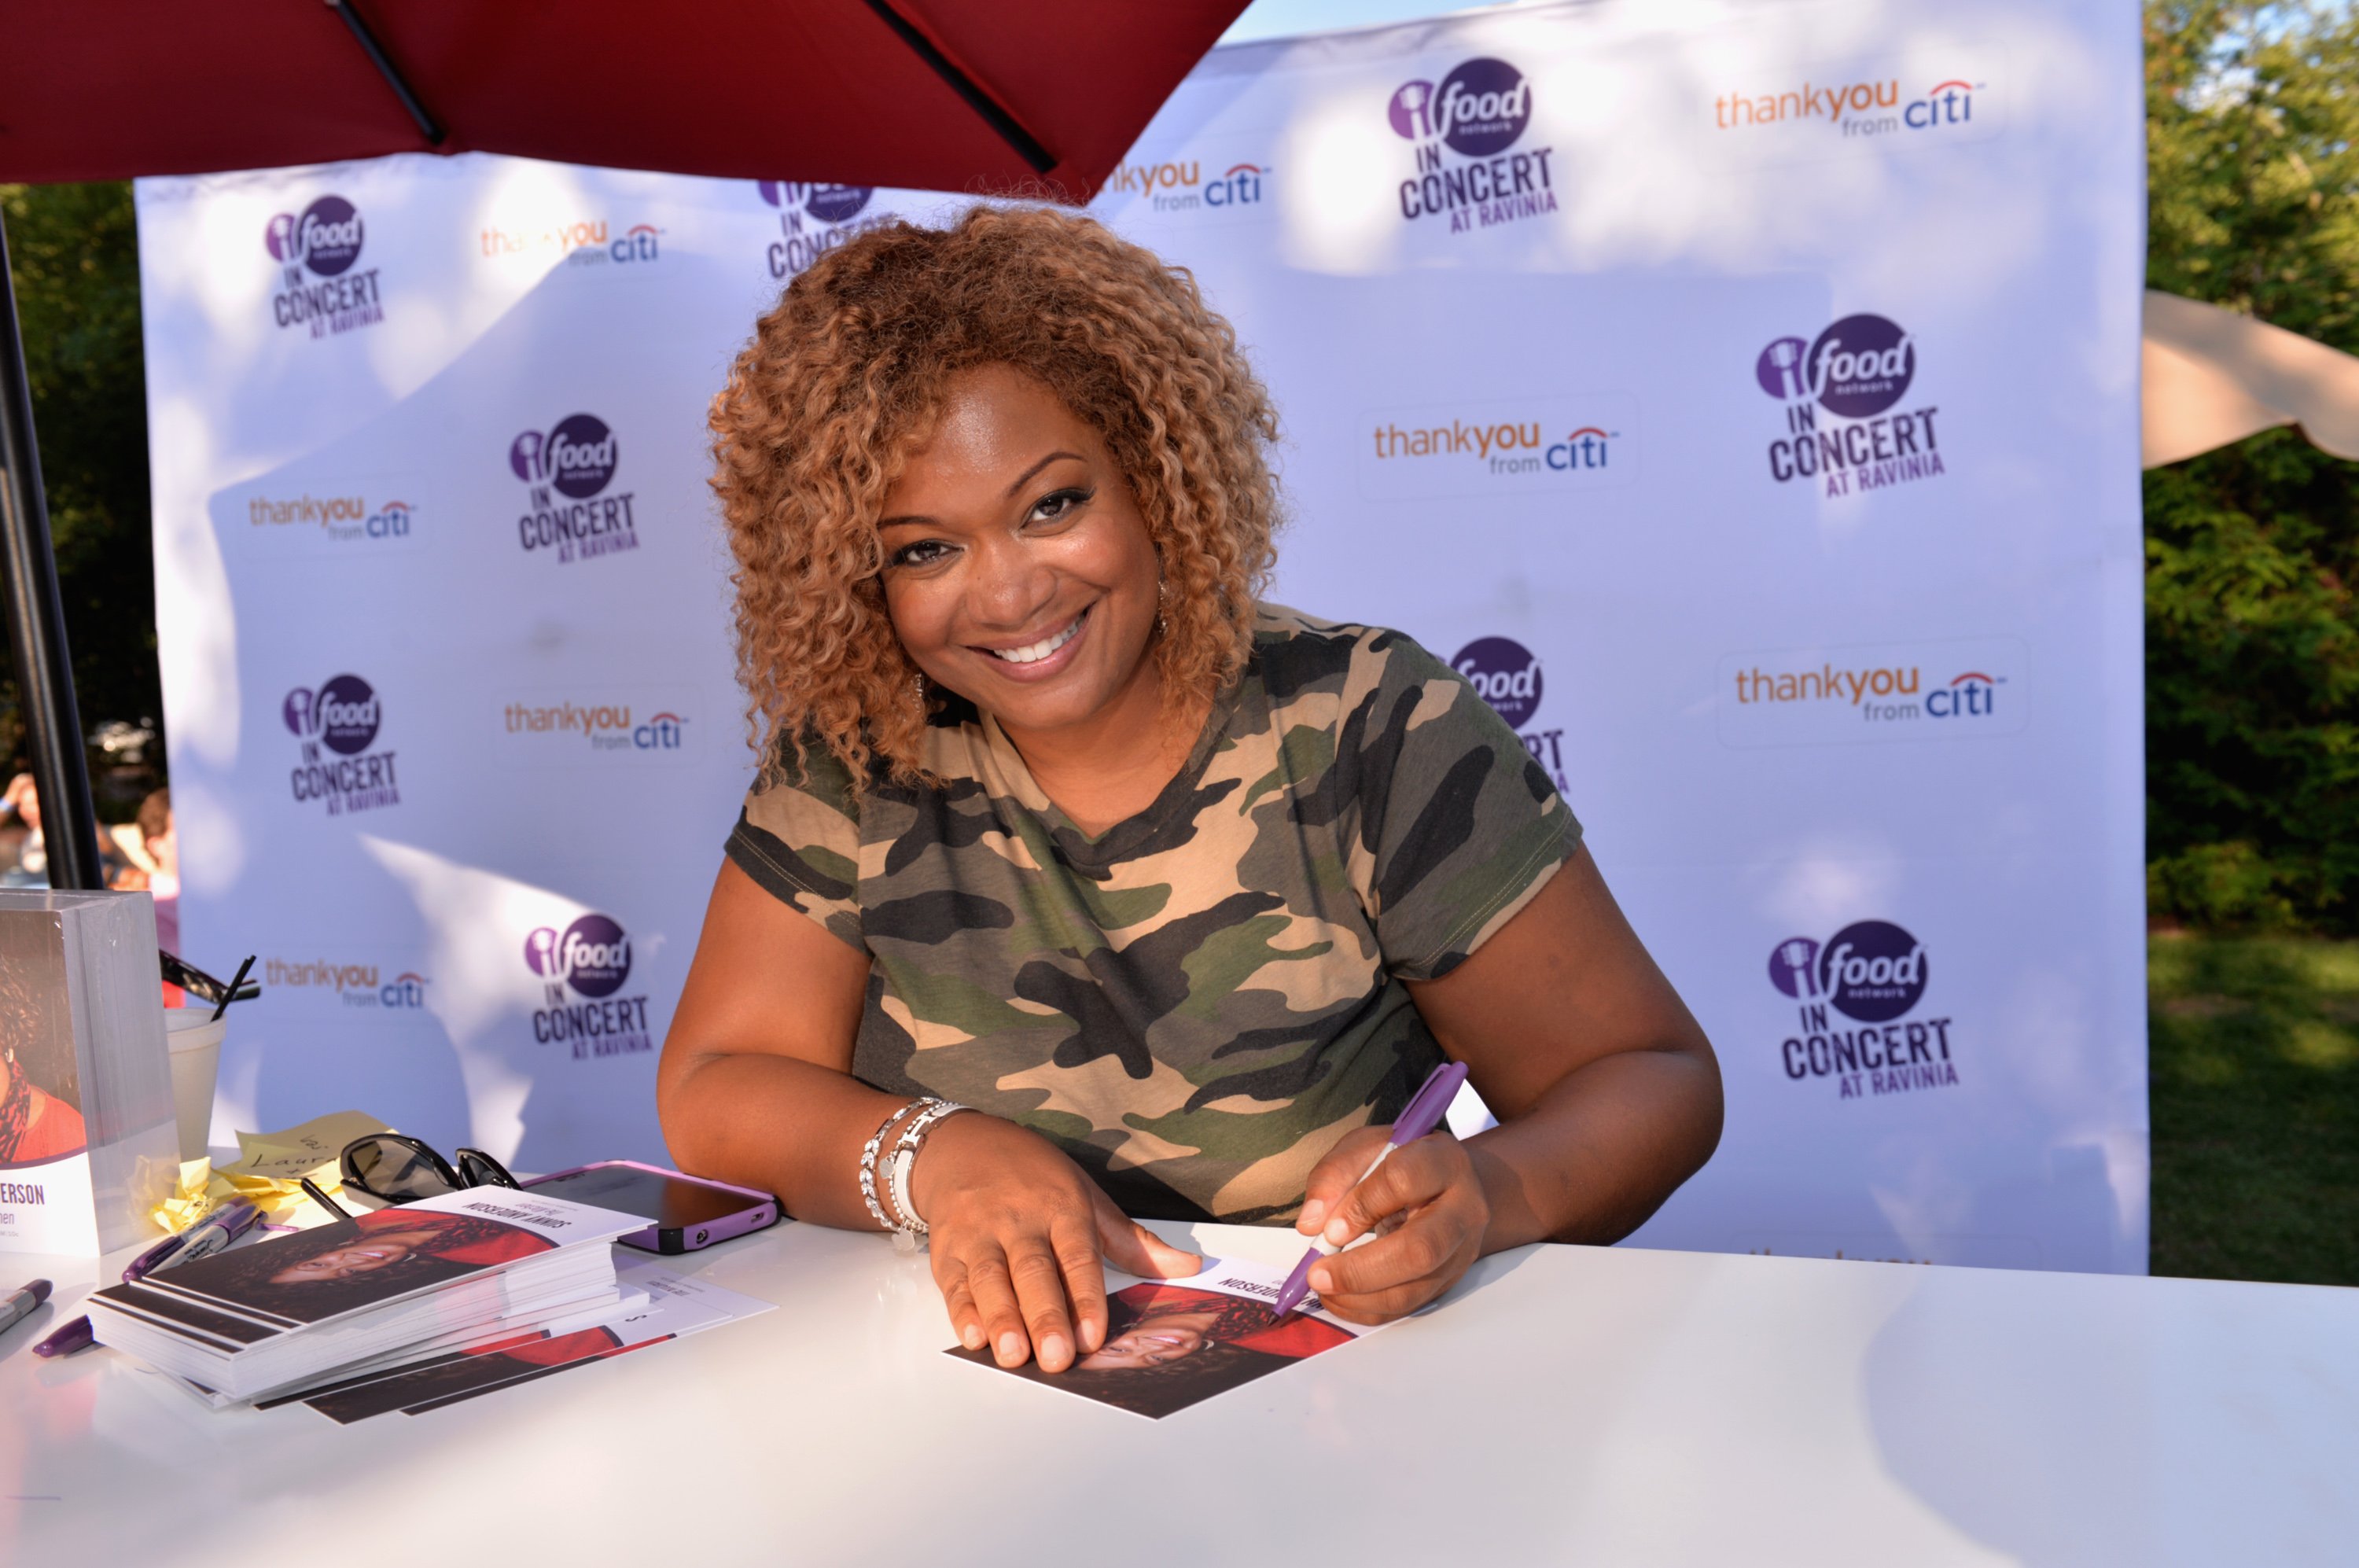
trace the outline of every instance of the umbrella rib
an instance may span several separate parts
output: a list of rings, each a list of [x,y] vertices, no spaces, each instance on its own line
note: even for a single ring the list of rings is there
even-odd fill
[[[429,146],[440,147],[446,138],[445,129],[432,117],[373,32],[348,0],[324,0],[331,9],[339,15],[364,53],[400,102]]]
[[[1039,174],[1048,174],[1059,160],[1005,108],[957,66],[933,41],[886,0],[865,0],[869,7],[917,55]]]

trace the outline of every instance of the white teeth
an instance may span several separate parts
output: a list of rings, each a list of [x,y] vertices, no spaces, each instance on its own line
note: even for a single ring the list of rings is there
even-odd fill
[[[1015,649],[989,650],[997,658],[1009,662],[1027,664],[1045,659],[1060,648],[1077,634],[1082,621],[1077,617],[1075,621],[1055,635],[1034,644]]]

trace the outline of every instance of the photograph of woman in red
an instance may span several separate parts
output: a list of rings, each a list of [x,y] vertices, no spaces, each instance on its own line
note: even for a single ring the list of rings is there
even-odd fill
[[[1289,1363],[1346,1344],[1353,1336],[1344,1330],[1299,1311],[1278,1320],[1263,1301],[1151,1281],[1129,1287],[1109,1297],[1109,1334],[1100,1348],[1081,1357],[1071,1371],[1055,1377],[1037,1373],[1037,1363],[1014,1370],[1019,1376],[1158,1419],[1279,1369]],[[952,1352],[991,1365],[988,1353]]]
[[[62,999],[45,1004],[39,989],[43,976],[54,976],[61,987],[64,971],[62,944],[54,926],[29,921],[0,927],[0,1169],[38,1165],[76,1153],[87,1147],[87,1133],[78,1105],[78,1073],[71,1029]]]

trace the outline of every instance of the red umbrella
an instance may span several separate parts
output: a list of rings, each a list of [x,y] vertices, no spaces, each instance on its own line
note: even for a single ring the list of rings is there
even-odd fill
[[[489,151],[569,162],[723,177],[811,180],[973,192],[1025,191],[1086,201],[1184,75],[1244,7],[1245,0],[1163,0],[1125,6],[1088,0],[727,0],[669,7],[605,0],[30,0],[8,15],[0,67],[0,180],[45,182],[304,164],[409,151]],[[97,887],[100,868],[11,290],[0,343],[0,571],[56,886]]]

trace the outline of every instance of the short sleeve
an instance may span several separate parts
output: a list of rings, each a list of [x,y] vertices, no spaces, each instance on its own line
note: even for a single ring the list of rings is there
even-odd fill
[[[768,893],[818,922],[844,942],[865,953],[859,898],[860,811],[848,771],[826,746],[815,745],[788,749],[792,755],[760,778],[747,795],[737,823],[724,848],[729,859]]]
[[[1385,661],[1367,697],[1352,713],[1337,761],[1355,764],[1359,851],[1352,861],[1387,972],[1409,982],[1440,978],[1466,959],[1527,903],[1579,847],[1581,825],[1520,739],[1462,676],[1406,637],[1385,633],[1369,648]]]

